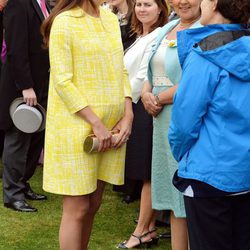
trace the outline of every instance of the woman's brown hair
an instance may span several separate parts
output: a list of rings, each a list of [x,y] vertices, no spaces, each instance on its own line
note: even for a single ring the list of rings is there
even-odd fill
[[[160,9],[161,12],[160,12],[158,20],[151,26],[149,32],[151,32],[158,27],[161,27],[165,25],[168,21],[168,8],[165,0],[154,0],[157,5]],[[135,11],[135,5],[134,5],[132,13],[132,17],[131,26],[132,32],[137,34],[138,35],[142,35],[143,31],[143,26],[136,16]]]
[[[224,18],[229,19],[232,23],[247,24],[245,25],[249,24],[250,14],[250,0],[218,0],[217,5],[217,10]]]
[[[58,15],[63,12],[74,8],[78,6],[82,6],[84,1],[88,1],[88,3],[97,13],[98,11],[98,7],[94,0],[59,0],[58,2],[51,12],[48,18],[45,19],[41,27],[41,32],[43,36],[44,40],[45,47],[48,47],[49,42],[49,38],[51,29],[53,22],[57,15]]]

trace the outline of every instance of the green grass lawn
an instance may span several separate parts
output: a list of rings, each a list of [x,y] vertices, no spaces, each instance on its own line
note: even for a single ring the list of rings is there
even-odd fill
[[[58,237],[58,232],[62,208],[61,205],[62,197],[57,195],[47,194],[48,198],[48,201],[34,201],[29,203],[38,209],[38,213],[20,213],[3,207],[2,203],[0,205],[0,250],[59,250]],[[117,193],[113,192],[111,186],[107,184],[102,206],[96,217],[90,243],[89,250],[107,250],[116,249],[116,245],[120,242],[128,238],[135,226],[133,219],[137,217],[137,210],[139,206],[138,201],[128,205],[121,202],[121,198]],[[38,167],[35,174],[30,182],[33,189],[39,193],[43,193],[42,188],[42,168]],[[169,240],[160,240],[158,246],[153,249],[166,250],[170,250],[171,249]],[[0,178],[1,191],[0,194],[0,198],[2,202],[2,183]],[[164,228],[160,228],[159,231],[165,230]]]

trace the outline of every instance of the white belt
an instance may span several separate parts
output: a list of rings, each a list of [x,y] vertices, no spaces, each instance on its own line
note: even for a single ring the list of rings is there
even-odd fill
[[[174,85],[168,77],[164,76],[153,76],[152,82],[153,80],[153,86],[165,86],[170,87],[174,86]]]

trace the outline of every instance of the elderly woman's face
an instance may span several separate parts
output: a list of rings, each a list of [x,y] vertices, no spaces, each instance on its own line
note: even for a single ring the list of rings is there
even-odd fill
[[[200,8],[201,0],[173,0],[173,7],[177,14],[180,16],[181,20],[189,21],[189,20],[191,21],[200,16]]]

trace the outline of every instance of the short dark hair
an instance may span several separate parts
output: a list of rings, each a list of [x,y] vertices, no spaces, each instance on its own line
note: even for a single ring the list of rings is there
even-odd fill
[[[165,0],[154,0],[157,5],[160,9],[161,12],[160,12],[158,20],[150,27],[150,32],[157,28],[157,27],[161,27],[165,25],[168,21],[168,8]],[[135,4],[133,8],[132,15],[131,26],[132,32],[138,35],[142,35],[143,31],[143,27],[141,22],[140,22],[136,16],[135,11]]]
[[[250,0],[218,0],[217,5],[217,10],[224,18],[229,19],[232,23],[249,24],[250,16]]]

